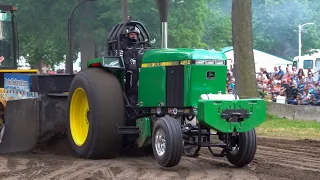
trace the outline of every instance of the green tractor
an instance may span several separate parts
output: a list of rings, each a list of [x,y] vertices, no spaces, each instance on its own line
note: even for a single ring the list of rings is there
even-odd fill
[[[97,159],[104,158],[113,158],[117,157],[121,149],[127,147],[137,147],[152,150],[156,161],[161,167],[173,167],[179,163],[182,155],[194,157],[198,156],[201,147],[207,147],[212,155],[222,157],[226,156],[230,163],[238,167],[248,164],[253,160],[257,148],[255,127],[262,123],[266,118],[266,105],[263,99],[239,99],[235,92],[232,94],[226,93],[226,78],[227,74],[226,57],[222,52],[212,50],[181,48],[167,48],[167,21],[162,20],[162,48],[158,49],[152,48],[148,31],[143,24],[137,21],[129,20],[113,27],[108,38],[108,56],[94,59],[88,62],[88,68],[77,73],[73,79],[70,87],[68,100],[69,108],[69,118],[67,134],[75,154],[83,158]],[[124,49],[122,45],[126,38],[126,29],[133,26],[139,30],[138,42],[132,47]],[[221,153],[214,153],[212,147],[221,147]],[[212,137],[216,135],[219,139],[219,143],[213,143]],[[124,57],[125,52],[129,52],[130,57]]]

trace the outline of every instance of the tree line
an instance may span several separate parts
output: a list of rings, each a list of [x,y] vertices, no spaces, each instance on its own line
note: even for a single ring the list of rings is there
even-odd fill
[[[20,51],[20,55],[25,57],[31,65],[39,65],[40,61],[53,65],[65,61],[67,50],[67,35],[68,29],[67,24],[67,20],[72,9],[78,0],[8,0],[3,1],[18,6],[17,17],[19,33]],[[224,47],[228,46],[232,46],[232,33],[231,12],[232,0],[171,0],[170,4],[168,28],[169,28],[168,47],[210,48],[220,50]],[[320,1],[314,0],[252,0],[252,18],[253,40],[253,48],[290,60],[298,54],[298,25],[308,22],[313,22],[319,25],[320,5]],[[95,50],[94,55],[98,56],[102,54],[106,49],[107,36],[112,27],[122,21],[121,12],[121,1],[117,0],[97,0],[93,2],[84,3],[76,12],[74,24],[76,28],[74,29],[75,35],[75,52],[81,51],[80,47],[84,47],[83,49]],[[142,22],[147,28],[152,38],[156,39],[155,47],[160,47],[160,41],[161,31],[157,7],[154,0],[128,0],[129,15],[134,19]],[[302,38],[302,52],[306,54],[309,49],[320,49],[319,32],[317,26],[305,26]]]

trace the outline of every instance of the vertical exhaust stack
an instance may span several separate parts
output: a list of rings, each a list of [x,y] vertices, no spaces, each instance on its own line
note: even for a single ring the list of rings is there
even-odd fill
[[[122,17],[123,23],[127,22],[128,20],[128,1],[126,0],[122,0]]]
[[[157,0],[158,8],[160,16],[160,19],[162,27],[162,33],[161,48],[167,49],[168,35],[168,14],[169,4],[169,0]]]

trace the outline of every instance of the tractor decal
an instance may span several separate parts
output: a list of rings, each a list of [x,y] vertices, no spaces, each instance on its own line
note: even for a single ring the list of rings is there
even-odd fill
[[[171,66],[186,65],[187,65],[191,64],[191,60],[185,60],[181,61],[172,61],[166,62],[150,63],[144,63],[140,66],[144,68],[147,67],[153,67],[164,66],[162,67]]]

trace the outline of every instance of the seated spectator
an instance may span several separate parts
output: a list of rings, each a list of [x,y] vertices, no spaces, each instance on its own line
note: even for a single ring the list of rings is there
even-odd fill
[[[235,79],[233,78],[231,78],[229,82],[228,90],[229,89],[234,89],[235,87]]]
[[[298,79],[298,88],[301,92],[302,93],[303,93],[303,89],[304,89],[306,82],[305,84],[305,80],[304,77],[300,77],[302,78]]]
[[[282,80],[287,80],[287,81],[291,79],[292,75],[290,72],[288,73],[287,73],[283,76]]]
[[[291,100],[291,104],[296,105],[300,105],[301,103],[301,99],[302,101],[301,96],[299,93],[296,98],[292,101]]]
[[[320,89],[319,82],[316,81],[314,84],[314,88],[313,89],[314,93],[313,93],[316,99],[320,99],[319,98],[318,94],[320,93]]]
[[[319,106],[320,104],[320,98],[319,100],[320,95],[320,91],[316,91],[318,92],[314,93],[314,96],[316,101],[315,106]]]
[[[289,80],[285,79],[283,79],[281,85],[281,87],[288,88],[289,87],[289,83],[290,79]]]
[[[267,68],[260,68],[260,71],[265,75],[266,79],[270,79],[270,76],[266,69]]]
[[[274,89],[273,86],[274,88],[273,84],[269,83],[268,82],[266,90],[268,94],[272,94]]]
[[[262,80],[258,80],[258,87],[259,91],[263,91],[264,87],[264,82]]]
[[[287,103],[290,104],[296,99],[299,93],[299,89],[298,91],[296,84],[290,84],[290,86],[284,90],[285,95],[287,100]]]
[[[277,96],[274,92],[272,95],[272,102],[276,102],[276,98]]]
[[[292,66],[292,72],[293,76],[297,76],[298,72],[295,66]]]
[[[308,76],[309,74],[310,72],[313,78],[314,77],[311,69],[309,68],[307,72]]]
[[[260,80],[263,76],[264,78],[263,72],[259,72],[257,76],[257,80],[258,78]]]
[[[293,83],[297,88],[297,82],[293,76],[292,75],[289,81],[290,87]]]
[[[274,82],[276,83],[274,87],[273,92],[274,94],[279,95],[281,90],[281,84],[278,80],[278,82]]]
[[[318,79],[314,81],[320,82],[320,70],[318,73]]]
[[[302,101],[303,102],[300,104],[305,105],[309,104],[310,96],[309,90],[307,89],[305,89],[301,97]]]
[[[310,95],[309,104],[310,105],[314,106],[315,104],[316,106],[317,102],[314,95]]]
[[[312,73],[311,70],[309,73],[308,71],[308,76],[305,78],[306,82],[310,82],[312,85],[315,81]]]
[[[234,94],[234,91],[231,89],[229,89],[227,90],[228,94]]]
[[[284,93],[285,89],[288,89],[289,87],[288,81],[285,79],[283,79],[281,85],[280,90],[280,94],[281,96],[285,96],[285,91]]]
[[[311,94],[315,93],[314,92],[313,85],[309,82],[307,82],[304,88],[306,90]]]
[[[298,71],[298,77],[301,72],[301,76],[304,77],[305,77],[305,76],[304,72],[302,68],[301,67]]]

